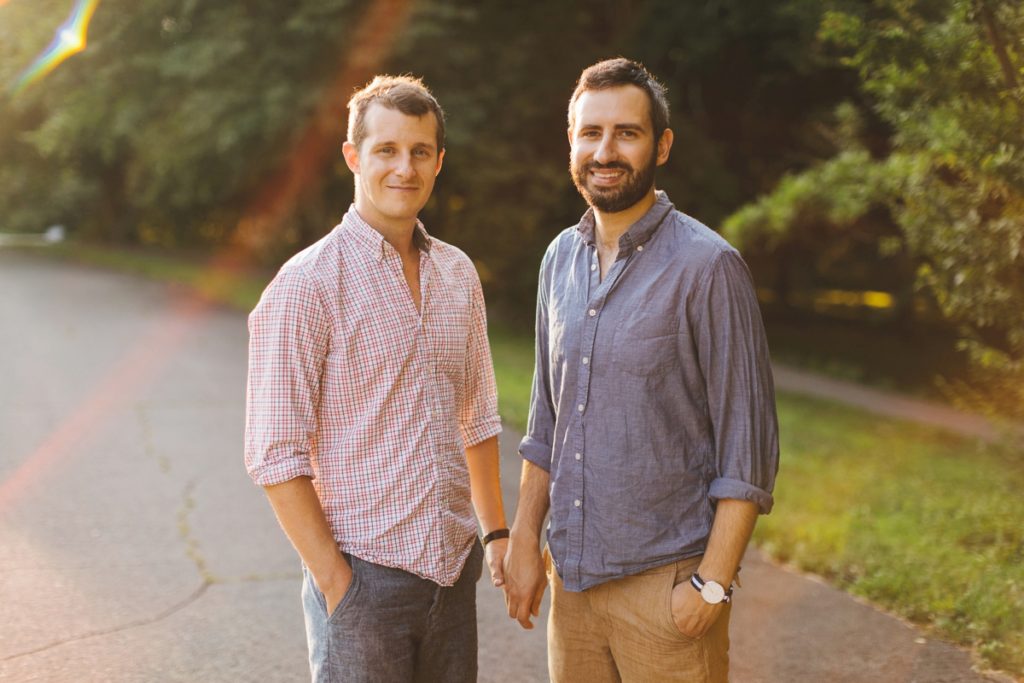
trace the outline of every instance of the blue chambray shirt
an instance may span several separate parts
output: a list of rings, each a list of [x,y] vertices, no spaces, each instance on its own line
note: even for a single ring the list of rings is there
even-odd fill
[[[735,249],[709,228],[679,211],[660,190],[653,207],[620,238],[618,258],[600,280],[593,213],[589,210],[578,225],[564,231],[549,245],[540,270],[536,328],[536,363],[527,433],[520,446],[521,457],[550,472],[549,550],[567,590],[576,591],[705,552],[718,498],[755,501],[762,513],[770,512],[778,458],[778,433],[773,384],[764,329],[748,269]]]

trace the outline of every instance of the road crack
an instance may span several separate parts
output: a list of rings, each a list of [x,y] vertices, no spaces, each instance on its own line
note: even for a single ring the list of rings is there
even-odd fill
[[[93,638],[115,634],[129,630],[154,624],[167,618],[189,606],[201,597],[211,585],[209,582],[204,581],[193,593],[186,598],[153,617],[135,620],[115,627],[86,632],[75,636],[55,641],[33,649],[0,658],[0,662],[6,662],[47,651],[60,646]]]

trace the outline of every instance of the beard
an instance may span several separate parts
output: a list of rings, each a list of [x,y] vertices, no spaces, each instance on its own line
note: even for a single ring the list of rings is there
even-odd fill
[[[606,164],[602,164],[592,161],[577,165],[571,163],[570,171],[575,185],[580,194],[591,207],[604,213],[616,213],[627,209],[643,199],[653,185],[657,166],[655,150],[652,151],[649,161],[638,171],[624,161],[617,161]],[[617,169],[625,172],[625,179],[617,188],[592,188],[588,186],[590,170],[604,170]]]

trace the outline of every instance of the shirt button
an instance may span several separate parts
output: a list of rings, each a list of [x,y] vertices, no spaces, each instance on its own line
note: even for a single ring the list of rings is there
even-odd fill
[[[640,245],[635,249],[639,252],[641,252],[643,251],[643,247],[644,246]]]
[[[585,366],[586,365],[589,363],[589,357],[584,357],[582,358],[582,362]]]
[[[597,265],[596,263],[591,265],[591,270],[594,271],[597,269]]]
[[[576,453],[575,454],[575,458],[577,461],[582,459],[582,454],[578,452]]]
[[[575,507],[580,507],[581,505],[581,501],[578,499],[577,498],[574,502]]]
[[[584,404],[579,404],[578,406],[578,410],[579,412],[583,412],[585,407]]]
[[[596,315],[597,311],[595,309],[591,309],[588,311],[588,315],[592,317]]]

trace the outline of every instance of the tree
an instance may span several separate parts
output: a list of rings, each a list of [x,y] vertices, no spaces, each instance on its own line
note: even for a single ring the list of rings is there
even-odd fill
[[[917,289],[931,295],[944,315],[962,330],[962,347],[968,352],[987,392],[961,396],[1009,415],[1024,415],[1024,230],[1024,90],[1021,86],[1024,9],[1019,3],[996,0],[878,0],[870,5],[838,3],[824,16],[820,36],[843,52],[843,62],[857,71],[871,112],[889,128],[888,143],[881,154],[870,154],[861,140],[848,136],[835,158],[783,181],[773,193],[730,217],[726,232],[740,243],[768,239],[784,241],[798,223],[787,218],[809,212],[843,232],[871,211],[883,207],[892,218],[905,245],[916,260]],[[879,240],[879,249],[892,251],[900,242]],[[811,189],[793,193],[795,185]]]
[[[295,134],[306,123],[337,64],[338,45],[343,44],[363,6],[350,0],[307,0],[300,2],[201,3],[196,0],[103,0],[92,21],[87,49],[61,65],[43,80],[0,100],[0,149],[5,152],[0,171],[0,203],[13,209],[5,216],[9,228],[34,230],[58,220],[85,238],[109,242],[178,245],[218,244],[233,229],[259,184],[288,154]],[[39,53],[70,7],[70,2],[16,0],[3,8],[3,78],[8,84]]]
[[[420,0],[405,39],[391,61],[390,69],[423,75],[449,113],[446,165],[425,216],[432,230],[468,250],[482,270],[490,304],[499,306],[504,317],[528,322],[532,317],[538,263],[545,247],[560,230],[576,222],[585,207],[571,183],[567,168],[566,105],[581,69],[601,59],[621,55],[640,60],[668,86],[676,143],[669,164],[658,172],[658,183],[681,209],[714,226],[736,206],[767,189],[783,170],[826,152],[811,123],[828,113],[855,81],[847,71],[815,54],[815,32],[822,16],[816,0],[756,3],[733,0],[683,4],[672,0],[614,0],[582,4],[571,0],[506,5],[465,0]]]

